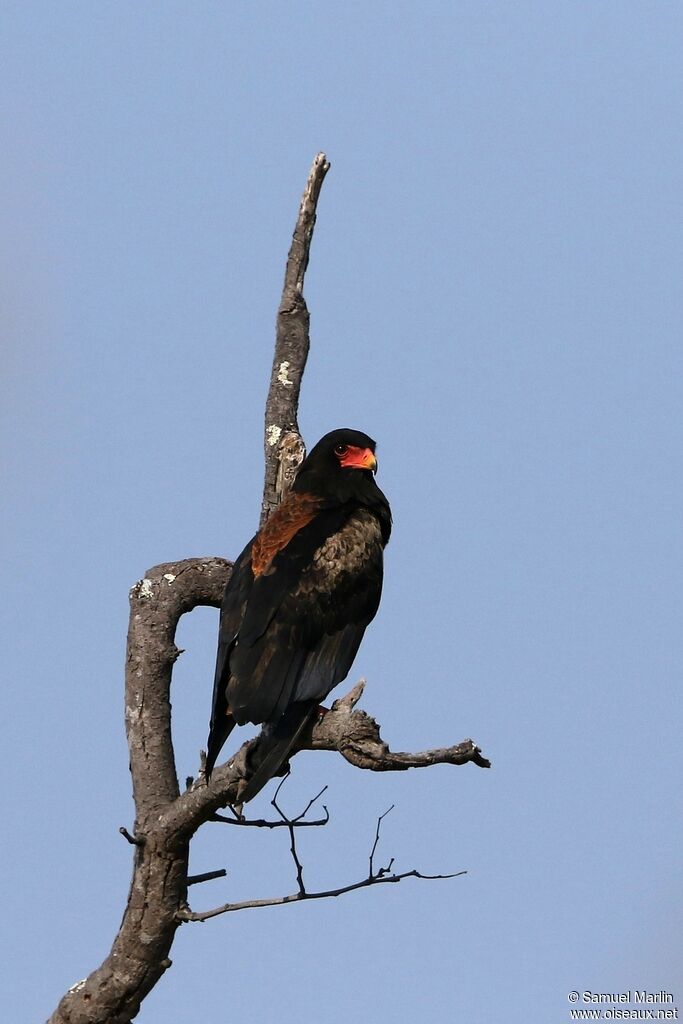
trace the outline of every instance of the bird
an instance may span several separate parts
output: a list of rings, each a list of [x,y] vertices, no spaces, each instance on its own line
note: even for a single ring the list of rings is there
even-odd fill
[[[289,492],[237,558],[222,600],[205,773],[207,784],[223,745],[235,726],[251,723],[264,725],[252,757],[253,771],[239,791],[241,804],[251,800],[282,767],[305,728],[323,710],[320,706],[332,689],[348,675],[366,629],[379,608],[383,580],[383,551],[391,536],[392,520],[389,502],[374,480],[377,469],[376,442],[362,431],[345,428],[326,433],[302,462]]]

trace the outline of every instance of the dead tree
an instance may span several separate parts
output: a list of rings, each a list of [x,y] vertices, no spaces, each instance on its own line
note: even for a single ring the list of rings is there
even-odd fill
[[[235,804],[240,780],[244,777],[249,742],[228,763],[216,769],[208,787],[201,771],[180,793],[171,734],[170,686],[174,662],[180,653],[173,640],[180,617],[199,606],[219,607],[232,564],[220,557],[192,558],[153,567],[131,590],[125,685],[125,715],[136,816],[133,832],[119,829],[134,849],[133,873],[126,909],[110,953],[98,968],[67,991],[48,1024],[126,1024],[136,1016],[145,997],[171,964],[169,956],[175,932],[185,922],[203,920],[231,911],[335,896],[365,886],[397,882],[409,876],[427,878],[416,870],[395,874],[391,865],[378,869],[374,863],[381,822],[379,818],[367,876],[350,885],[321,892],[308,892],[296,848],[296,829],[326,823],[328,814],[313,820],[306,817],[320,793],[296,819],[288,818],[273,800],[278,817],[272,821],[244,819],[237,815],[219,815],[218,810]],[[318,198],[329,164],[323,153],[315,157],[302,200],[286,267],[284,287],[277,317],[276,345],[265,417],[265,481],[260,522],[265,520],[287,490],[305,453],[297,422],[300,386],[309,348],[309,316],[303,293]],[[193,912],[188,905],[188,886],[224,875],[224,870],[188,877],[189,846],[196,831],[211,820],[247,827],[288,828],[298,887],[292,895],[224,904],[204,913]],[[441,763],[489,765],[471,739],[452,746],[414,754],[392,752],[381,738],[377,723],[364,712],[354,709],[364,687],[360,682],[309,730],[298,749],[337,751],[355,767],[377,771],[398,771]]]

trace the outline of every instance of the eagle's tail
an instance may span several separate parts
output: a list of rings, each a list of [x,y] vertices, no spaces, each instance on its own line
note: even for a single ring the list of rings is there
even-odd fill
[[[215,764],[221,749],[235,726],[235,720],[230,713],[224,715],[218,720],[212,719],[207,747],[207,753],[205,771],[205,777],[208,785]]]
[[[282,766],[304,730],[314,716],[319,705],[319,701],[304,701],[291,704],[274,727],[270,731],[262,733],[259,742],[252,755],[252,761],[255,765],[254,774],[247,780],[246,785],[240,794],[240,802],[245,803],[253,799]]]

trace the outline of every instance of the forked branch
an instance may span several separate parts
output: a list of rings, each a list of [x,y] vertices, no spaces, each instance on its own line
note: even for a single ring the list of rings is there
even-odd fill
[[[272,802],[280,814],[284,823],[289,827],[291,843],[290,851],[296,870],[298,891],[290,895],[264,899],[248,900],[224,904],[206,911],[195,912],[188,907],[182,908],[177,915],[181,922],[202,922],[224,914],[241,910],[285,905],[299,902],[337,897],[356,890],[380,884],[397,883],[409,877],[425,880],[441,880],[454,878],[466,874],[466,870],[448,874],[428,875],[414,869],[398,873],[392,871],[394,859],[391,859],[387,867],[375,869],[374,859],[379,841],[382,822],[392,809],[393,805],[378,818],[374,840],[369,857],[369,871],[367,877],[353,883],[333,889],[311,892],[306,890],[303,879],[303,867],[300,861],[296,845],[295,829],[296,819],[288,819],[277,803],[277,795],[281,787],[281,783]]]

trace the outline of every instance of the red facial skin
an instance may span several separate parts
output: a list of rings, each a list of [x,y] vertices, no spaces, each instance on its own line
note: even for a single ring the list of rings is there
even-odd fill
[[[368,448],[364,448],[348,445],[343,445],[335,449],[335,455],[339,460],[342,467],[349,468],[368,469],[375,472],[377,467],[377,461],[373,452]]]

